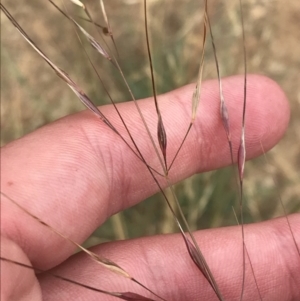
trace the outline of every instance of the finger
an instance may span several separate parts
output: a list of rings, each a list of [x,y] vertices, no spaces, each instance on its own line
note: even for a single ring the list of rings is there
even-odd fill
[[[28,269],[24,269],[23,267],[7,262],[1,260],[1,271],[0,275],[1,279],[1,288],[0,293],[1,295],[0,300],[22,300],[26,301],[35,300],[42,300],[42,295],[40,286],[36,277],[33,270]],[[19,262],[30,265],[29,259],[27,257],[17,244],[3,236],[1,236],[1,257]]]
[[[84,112],[64,118],[6,146],[2,151],[2,190],[40,218],[76,241],[80,243],[100,224],[113,213],[133,205],[159,190],[143,163],[136,157],[116,134],[89,112]],[[197,121],[170,173],[170,178],[174,183],[197,172],[213,169],[230,164],[230,157],[226,136],[219,116],[218,81],[208,81],[203,86],[202,98]],[[247,126],[246,142],[248,159],[261,153],[261,140],[266,150],[274,146],[284,133],[289,117],[289,107],[282,90],[271,80],[258,76],[249,76],[248,85]],[[6,200],[5,214],[2,218],[4,233],[20,244],[34,264],[41,268],[53,266],[67,257],[74,248],[60,238],[46,230],[30,217],[23,214]],[[183,138],[190,119],[191,104],[190,100],[195,86],[191,85],[160,96],[159,100],[168,138],[168,155],[171,159]],[[233,145],[235,154],[238,147],[241,127],[243,80],[241,76],[224,79],[224,93],[228,103],[232,132]],[[127,103],[119,106],[121,112],[133,134],[134,138],[149,164],[158,168],[159,164],[148,137],[144,131],[141,120],[132,103]],[[152,99],[140,101],[140,106],[152,131],[156,133],[156,115]],[[112,106],[106,106],[101,110],[125,136],[125,132],[117,115]]]
[[[159,295],[167,300],[177,301],[186,300],[218,300],[203,276],[194,265],[189,257],[182,239],[179,235],[164,235],[110,243],[94,248],[97,253],[112,259],[125,268],[137,279],[153,290]],[[249,256],[246,261],[246,273],[245,288],[243,300],[247,301],[260,300],[259,292],[263,301],[281,301],[298,300],[300,296],[300,260],[285,218],[281,218],[270,221],[245,226],[246,240],[246,246]],[[219,286],[225,300],[239,300],[242,284],[242,251],[241,228],[236,226],[212,230],[197,231],[195,235]],[[117,275],[102,270],[83,254],[74,256],[61,266],[56,268],[53,272],[85,284],[110,291],[126,291],[137,292],[150,297],[147,293],[137,286]],[[67,301],[73,296],[83,296],[88,300],[114,300],[72,284],[60,282],[49,276],[40,277],[44,300],[53,300],[53,296],[59,291]],[[300,213],[289,217],[298,246],[300,243]],[[251,268],[249,258],[256,277],[257,287],[256,286]]]

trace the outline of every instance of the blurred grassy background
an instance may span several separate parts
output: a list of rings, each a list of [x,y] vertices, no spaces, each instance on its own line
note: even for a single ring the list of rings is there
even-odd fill
[[[300,59],[299,2],[244,0],[244,4],[249,72],[267,75],[279,83],[288,95],[292,110],[292,117],[288,132],[280,144],[268,154],[269,165],[261,158],[248,163],[246,167],[245,194],[247,201],[244,217],[247,222],[265,220],[282,214],[272,176],[276,179],[277,185],[288,212],[300,211],[300,186],[299,181],[300,159]],[[66,85],[58,78],[21,37],[5,17],[1,17],[1,145],[5,144],[41,126],[68,114],[85,109]],[[202,39],[201,35],[202,7],[201,1],[153,0],[148,2],[152,45],[158,91],[162,93],[191,82],[196,78]],[[78,42],[72,25],[45,1],[36,1],[31,4],[23,0],[16,5],[8,1],[3,2],[15,18],[43,51],[74,78],[97,104],[109,103],[108,98],[93,73]],[[236,224],[232,209],[236,202],[237,191],[231,168],[196,176],[177,185],[176,189],[184,210],[193,229]],[[120,54],[121,65],[136,97],[140,98],[152,95],[148,72],[148,63],[145,47],[145,39],[141,1],[127,0],[107,1],[107,10]],[[133,237],[177,230],[161,196],[157,195],[111,219],[94,233],[87,244],[124,237]],[[243,72],[240,19],[238,1],[214,1],[209,1],[211,19],[223,76],[230,75]],[[116,101],[127,101],[130,97],[115,70],[99,56],[90,50],[91,56],[103,77],[106,85]],[[217,73],[210,45],[206,57],[205,78],[215,78]],[[85,1],[98,23],[104,24],[97,1]],[[67,7],[73,15],[83,15],[79,9],[72,5]],[[88,30],[94,31],[89,24],[81,22]]]

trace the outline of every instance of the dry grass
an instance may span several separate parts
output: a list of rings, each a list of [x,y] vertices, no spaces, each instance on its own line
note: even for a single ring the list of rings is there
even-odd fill
[[[272,165],[265,165],[263,158],[246,165],[245,194],[248,204],[245,217],[247,221],[267,219],[282,214],[277,199],[277,192],[274,188],[272,176],[276,178],[281,195],[288,212],[299,211],[300,184],[298,183],[300,166],[300,96],[299,77],[300,63],[299,58],[300,22],[297,17],[300,7],[298,2],[265,1],[245,0],[245,16],[249,72],[264,74],[274,79],[283,87],[289,98],[292,110],[291,122],[287,133],[282,142],[267,155]],[[6,18],[1,18],[2,37],[1,44],[2,75],[1,80],[1,143],[4,144],[58,118],[83,109],[71,91],[51,72],[49,68],[20,37]],[[195,80],[201,45],[201,12],[194,8],[198,7],[197,1],[183,1],[174,5],[173,1],[151,1],[152,8],[149,13],[153,52],[158,92],[162,93]],[[30,5],[23,1],[16,7],[10,3],[5,4],[18,21],[39,46],[56,62],[71,74],[99,105],[109,101],[99,83],[89,67],[70,23],[64,19],[46,2],[36,2]],[[182,200],[183,208],[193,228],[204,228],[236,223],[230,207],[235,203],[236,193],[233,177],[228,176],[232,170],[224,169],[217,173],[213,172],[198,176],[177,186],[177,191]],[[132,87],[136,98],[146,97],[152,94],[149,78],[141,7],[133,1],[112,1],[107,4],[107,9],[120,53],[120,57],[126,76]],[[238,3],[221,1],[210,1],[211,18],[223,76],[239,73],[243,73],[242,52],[240,41],[241,29],[239,21]],[[98,242],[98,236],[108,240],[125,235],[119,232],[122,227],[125,233],[131,237],[156,233],[174,231],[173,222],[166,209],[157,214],[156,208],[162,204],[159,196],[124,212],[120,229],[120,219],[114,222],[108,221],[106,226],[100,228],[90,240],[89,245]],[[116,101],[124,101],[130,98],[115,71],[107,63],[95,56],[95,63],[105,75],[104,80]],[[212,51],[208,51],[204,78],[216,78],[215,65]],[[157,9],[154,17],[154,9],[163,5],[164,9]],[[145,227],[130,227],[137,224]],[[78,9],[72,13],[81,14]]]
[[[298,198],[300,192],[297,174],[299,167],[299,129],[299,87],[293,82],[297,82],[297,44],[293,45],[297,31],[293,21],[293,14],[300,6],[296,4],[285,6],[277,2],[265,2],[245,1],[245,15],[248,61],[250,73],[262,73],[276,80],[286,91],[291,101],[292,115],[291,124],[283,142],[268,155],[269,165],[261,158],[247,164],[244,186],[244,196],[247,201],[244,218],[245,222],[257,221],[271,218],[283,214],[277,197],[280,193],[288,213],[299,211],[300,205]],[[2,91],[2,144],[19,137],[51,121],[82,109],[78,101],[74,100],[74,96],[50,71],[48,67],[16,34],[5,18],[1,27],[8,28],[2,39],[2,60],[3,64]],[[195,80],[201,51],[201,10],[196,11],[196,1],[182,2],[176,6],[170,1],[150,1],[149,24],[156,82],[158,93],[162,93]],[[74,32],[74,28],[46,3],[39,3],[32,7],[24,6],[24,11],[17,11],[8,5],[10,11],[39,46],[78,82],[97,104],[108,103],[108,98],[89,65]],[[213,227],[236,224],[236,220],[231,208],[236,205],[238,196],[232,169],[230,168],[197,176],[175,186],[185,214],[192,229]],[[110,3],[107,7],[120,54],[120,60],[126,77],[130,84],[137,99],[151,95],[153,90],[149,80],[147,53],[144,36],[141,6],[131,2],[121,1]],[[155,196],[139,205],[113,217],[93,234],[85,245],[89,246],[107,240],[177,231],[173,218],[160,196]],[[219,55],[219,62],[224,76],[243,72],[243,55],[241,39],[241,29],[238,2],[225,5],[213,0],[210,4],[211,20]],[[92,59],[99,68],[104,81],[115,102],[131,99],[120,77],[112,66],[97,56],[92,54]],[[191,257],[207,279],[211,279],[209,272],[205,269],[201,253],[182,233]],[[73,242],[77,246],[103,265],[131,278],[124,270],[115,264],[94,254]],[[211,45],[206,57],[205,79],[216,77],[215,64]],[[81,15],[80,11],[72,6],[72,14]],[[218,292],[213,280],[209,280],[214,290]],[[159,144],[164,152],[164,138]],[[138,297],[129,292],[128,299]],[[84,24],[92,31],[92,24]],[[64,235],[52,229],[56,233],[68,240]],[[30,16],[39,16],[32,22]],[[105,23],[100,18],[99,23]],[[33,218],[40,220],[29,213]],[[158,106],[157,113],[160,118]],[[163,130],[161,122],[161,135]]]

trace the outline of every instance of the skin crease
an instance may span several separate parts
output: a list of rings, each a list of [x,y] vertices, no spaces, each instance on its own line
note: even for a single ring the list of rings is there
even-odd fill
[[[91,113],[87,111],[63,118],[3,147],[1,153],[1,190],[39,218],[80,244],[111,215],[135,204],[158,191],[157,187],[146,168],[117,136]],[[133,283],[101,268],[86,256],[81,254],[71,256],[74,250],[73,246],[44,227],[5,198],[1,196],[1,256],[29,264],[41,269],[54,268],[55,273],[98,288],[114,291],[132,291],[148,295]],[[116,262],[136,278],[167,300],[217,300],[205,279],[191,262],[181,237],[175,234],[108,243],[92,248],[95,252]],[[300,299],[300,260],[285,218],[280,218],[269,221],[245,226],[246,245],[263,300],[282,301]],[[203,84],[202,96],[197,120],[169,175],[173,183],[193,174],[222,167],[231,164],[225,133],[220,120],[217,81],[211,80]],[[276,83],[262,76],[248,75],[246,134],[247,159],[261,154],[260,140],[266,150],[272,148],[284,134],[289,120],[289,107],[286,97]],[[225,300],[239,300],[241,286],[242,260],[241,230],[238,226],[198,231],[195,235],[220,288]],[[36,277],[32,270],[1,261],[1,300],[75,300],[117,300],[41,274]],[[173,157],[189,123],[191,107],[190,99],[195,85],[189,85],[159,97],[168,139],[168,157]],[[223,80],[225,98],[229,112],[234,152],[238,149],[240,133],[243,85],[243,77],[235,76]],[[131,102],[118,106],[135,139],[150,165],[159,168],[159,164],[147,136],[142,134],[140,120]],[[247,259],[244,301],[260,300]],[[153,103],[150,99],[139,101],[151,130],[155,133],[156,117]],[[121,132],[127,138],[112,106],[105,106],[100,109]],[[289,217],[296,242],[300,246],[300,213]]]

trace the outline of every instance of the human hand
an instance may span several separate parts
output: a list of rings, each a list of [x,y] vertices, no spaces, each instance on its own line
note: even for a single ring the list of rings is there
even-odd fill
[[[123,142],[106,126],[89,112],[85,111],[59,120],[3,147],[1,154],[1,190],[31,212],[78,243],[82,243],[89,235],[111,215],[135,204],[158,191],[157,187],[143,163],[138,160]],[[1,255],[46,270],[54,268],[53,272],[89,285],[112,291],[130,291],[145,294],[139,287],[108,271],[102,269],[85,255],[81,254],[72,255],[75,247],[41,225],[2,196],[1,205]],[[176,234],[107,243],[93,248],[94,252],[112,260],[123,267],[148,287],[167,300],[217,300],[205,279],[191,261],[181,237]],[[245,226],[246,244],[263,300],[300,300],[300,260],[285,219],[285,218]],[[218,86],[217,81],[210,81],[203,84],[202,98],[197,121],[170,174],[171,182],[177,182],[193,174],[222,167],[231,164],[226,139],[219,115]],[[247,133],[246,142],[248,159],[261,154],[260,139],[266,151],[275,145],[285,132],[289,117],[288,103],[281,89],[273,82],[263,77],[248,76]],[[110,297],[55,279],[48,275],[35,275],[32,270],[5,262],[1,262],[1,300],[63,300],[115,300]],[[218,229],[197,231],[195,235],[220,288],[225,300],[239,300],[242,278],[242,252],[241,229],[237,226]],[[194,84],[160,96],[161,109],[168,132],[168,153],[174,154],[186,128],[185,123],[190,117],[190,101]],[[240,132],[242,100],[242,77],[233,77],[223,80],[224,90],[230,113],[234,150],[238,148]],[[139,139],[138,143],[151,165],[157,165],[157,159],[151,150],[148,139],[139,134],[141,124],[131,102],[119,106],[123,116]],[[244,300],[259,300],[257,290],[248,264]],[[155,114],[152,100],[144,100],[140,103],[150,124],[154,127]],[[296,242],[300,245],[300,214],[289,216]],[[101,107],[102,112],[122,131],[119,119],[111,106]]]

